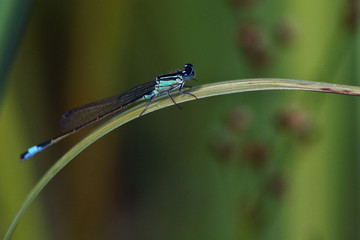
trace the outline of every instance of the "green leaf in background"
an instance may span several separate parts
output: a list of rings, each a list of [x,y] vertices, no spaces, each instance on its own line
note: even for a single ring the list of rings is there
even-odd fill
[[[20,43],[24,34],[24,31],[28,21],[28,18],[33,0],[2,0],[0,2],[0,96],[4,95],[1,94],[4,89],[7,75],[15,57]]]

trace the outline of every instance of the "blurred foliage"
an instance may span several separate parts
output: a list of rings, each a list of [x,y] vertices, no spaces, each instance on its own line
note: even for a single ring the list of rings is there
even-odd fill
[[[11,65],[15,56],[20,42],[23,36],[26,25],[28,19],[28,15],[30,11],[30,7],[32,2],[31,0],[2,0],[0,3],[0,101],[3,94],[2,93],[5,88],[5,83],[8,72]]]
[[[142,117],[111,133],[86,150],[46,187],[15,232],[14,239],[289,239],[355,239],[359,237],[358,146],[358,98],[326,94],[271,91],[247,93],[206,99],[184,104],[182,112],[173,107]],[[194,64],[199,83],[254,77],[280,77],[356,85],[354,53],[357,14],[354,1],[280,1],[238,0],[206,1],[129,0],[93,2],[79,0],[70,2],[38,0],[34,3],[27,23],[22,23],[25,33],[16,35],[21,45],[0,67],[12,65],[6,88],[2,89],[0,120],[0,162],[1,166],[0,203],[0,234],[4,232],[31,186],[64,152],[84,135],[86,131],[52,147],[27,162],[19,163],[19,154],[28,147],[58,134],[57,120],[65,110],[124,91],[164,73],[179,69],[187,62]],[[8,38],[12,33],[1,31],[0,39]],[[0,42],[1,52],[11,45]],[[12,22],[7,22],[6,27],[14,26]]]

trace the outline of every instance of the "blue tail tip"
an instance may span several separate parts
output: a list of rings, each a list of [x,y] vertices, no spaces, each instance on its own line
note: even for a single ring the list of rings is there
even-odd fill
[[[38,145],[37,145],[35,146],[34,146],[30,148],[24,153],[20,155],[21,162],[22,161],[26,160],[28,159],[39,152],[45,148]]]

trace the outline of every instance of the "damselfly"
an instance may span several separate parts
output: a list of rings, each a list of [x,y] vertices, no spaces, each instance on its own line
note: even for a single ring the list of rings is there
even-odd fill
[[[139,117],[143,114],[151,103],[159,96],[167,94],[173,103],[180,108],[169,93],[177,89],[180,93],[190,95],[197,99],[197,98],[194,94],[182,91],[187,81],[194,79],[195,75],[193,64],[185,64],[184,70],[169,74],[156,77],[156,79],[150,82],[142,84],[121,94],[76,108],[69,110],[63,114],[60,120],[60,126],[64,131],[64,133],[47,141],[29,148],[27,151],[20,156],[21,160],[25,160],[33,156],[39,152],[63,139],[68,136],[78,131],[101,121],[119,112],[131,104],[140,100],[149,100],[143,111],[140,113]]]

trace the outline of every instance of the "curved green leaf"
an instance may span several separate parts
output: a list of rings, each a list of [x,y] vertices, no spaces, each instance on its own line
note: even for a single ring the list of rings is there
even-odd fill
[[[360,87],[332,84],[320,82],[284,79],[274,79],[265,78],[263,79],[255,79],[235,80],[209,84],[193,87],[190,92],[196,95],[199,99],[213,96],[250,91],[273,90],[296,90],[322,92],[360,96]],[[25,200],[14,218],[5,235],[4,239],[10,239],[14,231],[20,220],[30,205],[40,192],[52,178],[74,158],[82,151],[95,141],[116,128],[138,117],[144,108],[146,103],[141,103],[124,111],[97,128],[72,148],[51,167],[34,187]],[[148,114],[154,111],[173,105],[171,101],[164,96],[150,105],[144,114]],[[180,103],[195,100],[192,96],[176,93],[174,96],[175,102]]]

